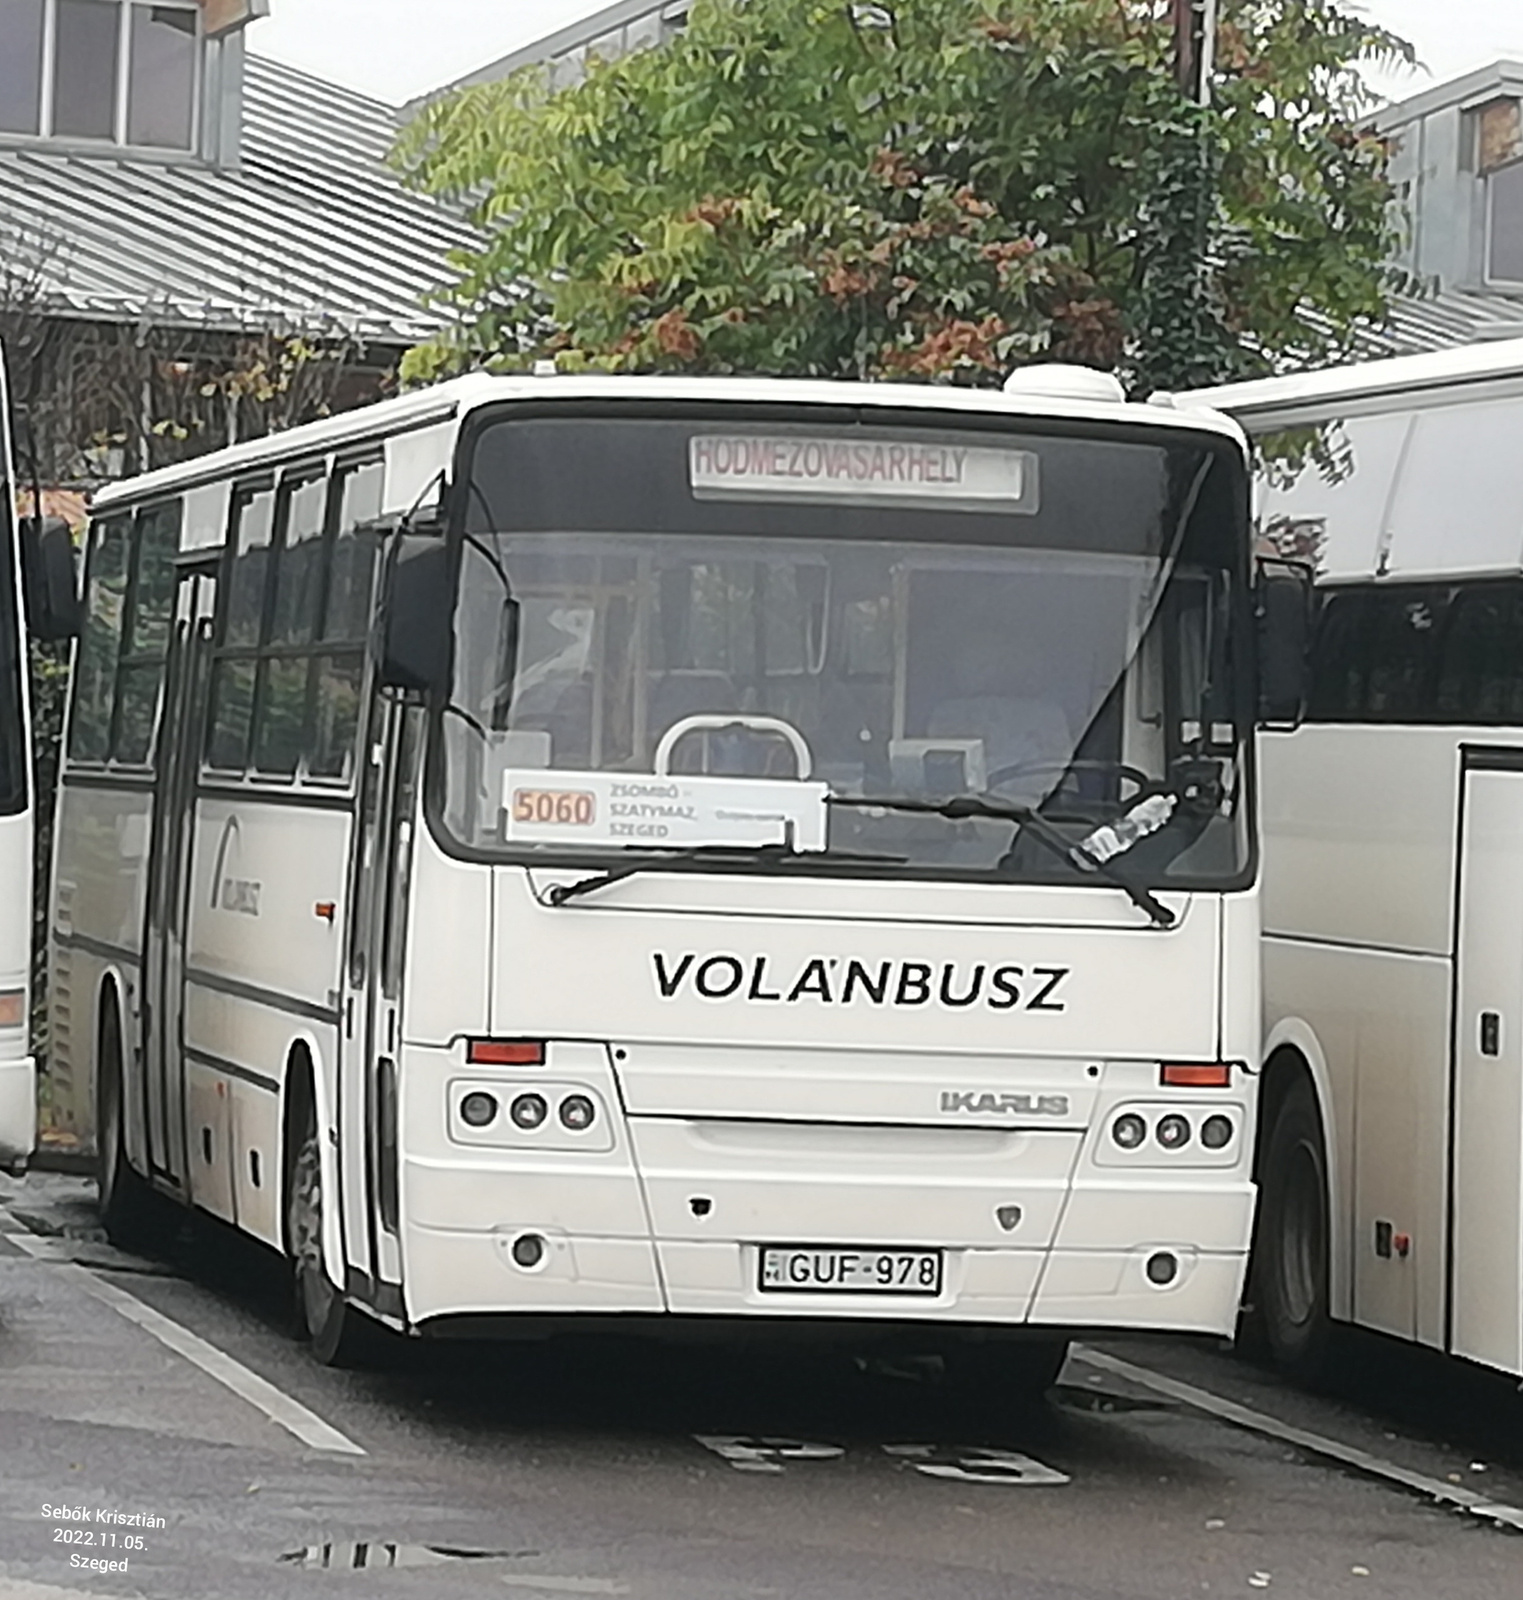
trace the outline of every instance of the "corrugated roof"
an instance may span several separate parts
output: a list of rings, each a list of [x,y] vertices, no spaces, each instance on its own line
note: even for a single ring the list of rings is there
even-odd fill
[[[264,58],[247,59],[241,163],[237,170],[217,170],[201,163],[23,146],[0,149],[0,247],[8,236],[24,252],[42,242],[45,305],[57,314],[132,323],[145,314],[155,323],[223,330],[342,332],[374,342],[405,344],[430,336],[444,320],[423,304],[426,293],[451,281],[447,252],[478,240],[461,217],[403,187],[385,161],[398,127],[395,109]]]
[[[1443,350],[1490,340],[1523,336],[1523,298],[1497,292],[1481,293],[1449,290],[1422,297],[1398,297],[1393,301],[1384,325],[1361,329],[1360,341],[1367,356],[1395,356]]]

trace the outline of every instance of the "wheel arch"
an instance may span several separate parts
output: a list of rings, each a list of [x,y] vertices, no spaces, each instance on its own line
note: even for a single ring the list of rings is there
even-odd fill
[[[1329,1311],[1334,1318],[1347,1321],[1351,1315],[1352,1279],[1346,1236],[1340,1222],[1347,1214],[1346,1179],[1336,1121],[1332,1083],[1326,1057],[1314,1030],[1301,1018],[1284,1018],[1266,1036],[1253,1174],[1256,1183],[1262,1183],[1261,1167],[1276,1113],[1296,1081],[1309,1083],[1320,1123],[1328,1189],[1327,1202],[1329,1263]]]
[[[333,1198],[333,1204],[325,1207],[323,1234],[324,1261],[332,1282],[341,1287],[345,1282],[336,1117],[322,1065],[324,1058],[318,1039],[305,1029],[295,1035],[287,1046],[282,1083],[279,1164],[281,1179],[281,1200],[279,1222],[282,1249],[288,1257],[292,1253],[289,1231],[289,1194],[300,1131],[309,1115],[318,1135],[322,1191]]]

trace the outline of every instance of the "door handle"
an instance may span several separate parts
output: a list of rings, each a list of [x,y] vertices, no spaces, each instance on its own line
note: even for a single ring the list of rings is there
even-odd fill
[[[1481,1011],[1479,1018],[1479,1048],[1481,1055],[1489,1057],[1498,1057],[1501,1053],[1502,1019],[1500,1013],[1493,1011]]]

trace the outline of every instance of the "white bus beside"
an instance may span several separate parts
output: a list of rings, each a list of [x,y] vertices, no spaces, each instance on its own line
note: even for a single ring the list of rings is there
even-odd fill
[[[1296,582],[1253,577],[1245,448],[1234,423],[1124,404],[1114,380],[1069,368],[995,391],[770,381],[469,377],[115,486],[95,504],[55,853],[53,1050],[79,1063],[78,1126],[96,1129],[105,1220],[119,1236],[145,1223],[150,1189],[211,1212],[293,1258],[318,1356],[339,1359],[359,1312],[414,1333],[535,1332],[601,1316],[640,1326],[683,1318],[947,1334],[958,1358],[1049,1372],[1074,1328],[1233,1329],[1249,1243],[1259,1010],[1253,733],[1259,640],[1295,639]]]
[[[1305,726],[1261,740],[1265,825],[1266,1120],[1261,1145],[1263,1201],[1253,1298],[1274,1351],[1289,1367],[1314,1370],[1325,1357],[1330,1322],[1352,1323],[1516,1374],[1523,1373],[1523,340],[1203,391],[1189,399],[1236,415],[1265,456],[1256,509],[1261,539],[1315,567],[1320,596]]]
[[[33,812],[24,627],[21,597],[21,559],[17,507],[17,489],[4,358],[0,351],[0,1166],[16,1168],[32,1154],[36,1129],[34,1064],[29,1043],[33,897],[32,888]]]

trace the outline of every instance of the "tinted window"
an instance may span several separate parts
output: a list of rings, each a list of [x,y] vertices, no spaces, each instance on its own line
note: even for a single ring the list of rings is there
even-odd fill
[[[1308,720],[1315,722],[1523,725],[1523,582],[1489,580],[1460,585],[1365,586],[1326,591],[1314,646]]]
[[[1523,584],[1509,582],[1480,585],[1459,592],[1452,607],[1445,631],[1437,693],[1437,713],[1446,723],[1523,724]]]
[[[232,565],[228,580],[223,639],[224,645],[254,647],[260,643],[274,521],[275,498],[273,488],[242,493],[235,504]]]
[[[22,734],[22,679],[23,643],[14,577],[15,553],[10,484],[0,478],[0,815],[19,810],[26,802],[26,749]]]
[[[78,761],[105,761],[109,752],[117,673],[125,621],[132,526],[130,517],[117,517],[95,525],[92,530],[87,562],[84,628],[75,660],[69,754]]]
[[[282,779],[346,780],[350,775],[364,679],[365,647],[380,539],[381,466],[368,465],[343,471],[335,481],[308,472],[287,474],[276,491],[262,490],[244,495],[239,505],[213,689],[206,758],[212,768]]]
[[[327,479],[318,478],[283,489],[281,500],[282,541],[276,572],[273,619],[269,639],[272,644],[304,644],[313,639],[320,597],[327,490]]]
[[[69,754],[75,760],[141,765],[150,760],[168,647],[174,587],[174,556],[179,544],[181,502],[170,502],[98,523],[91,533],[86,580],[86,620],[76,659]]]

